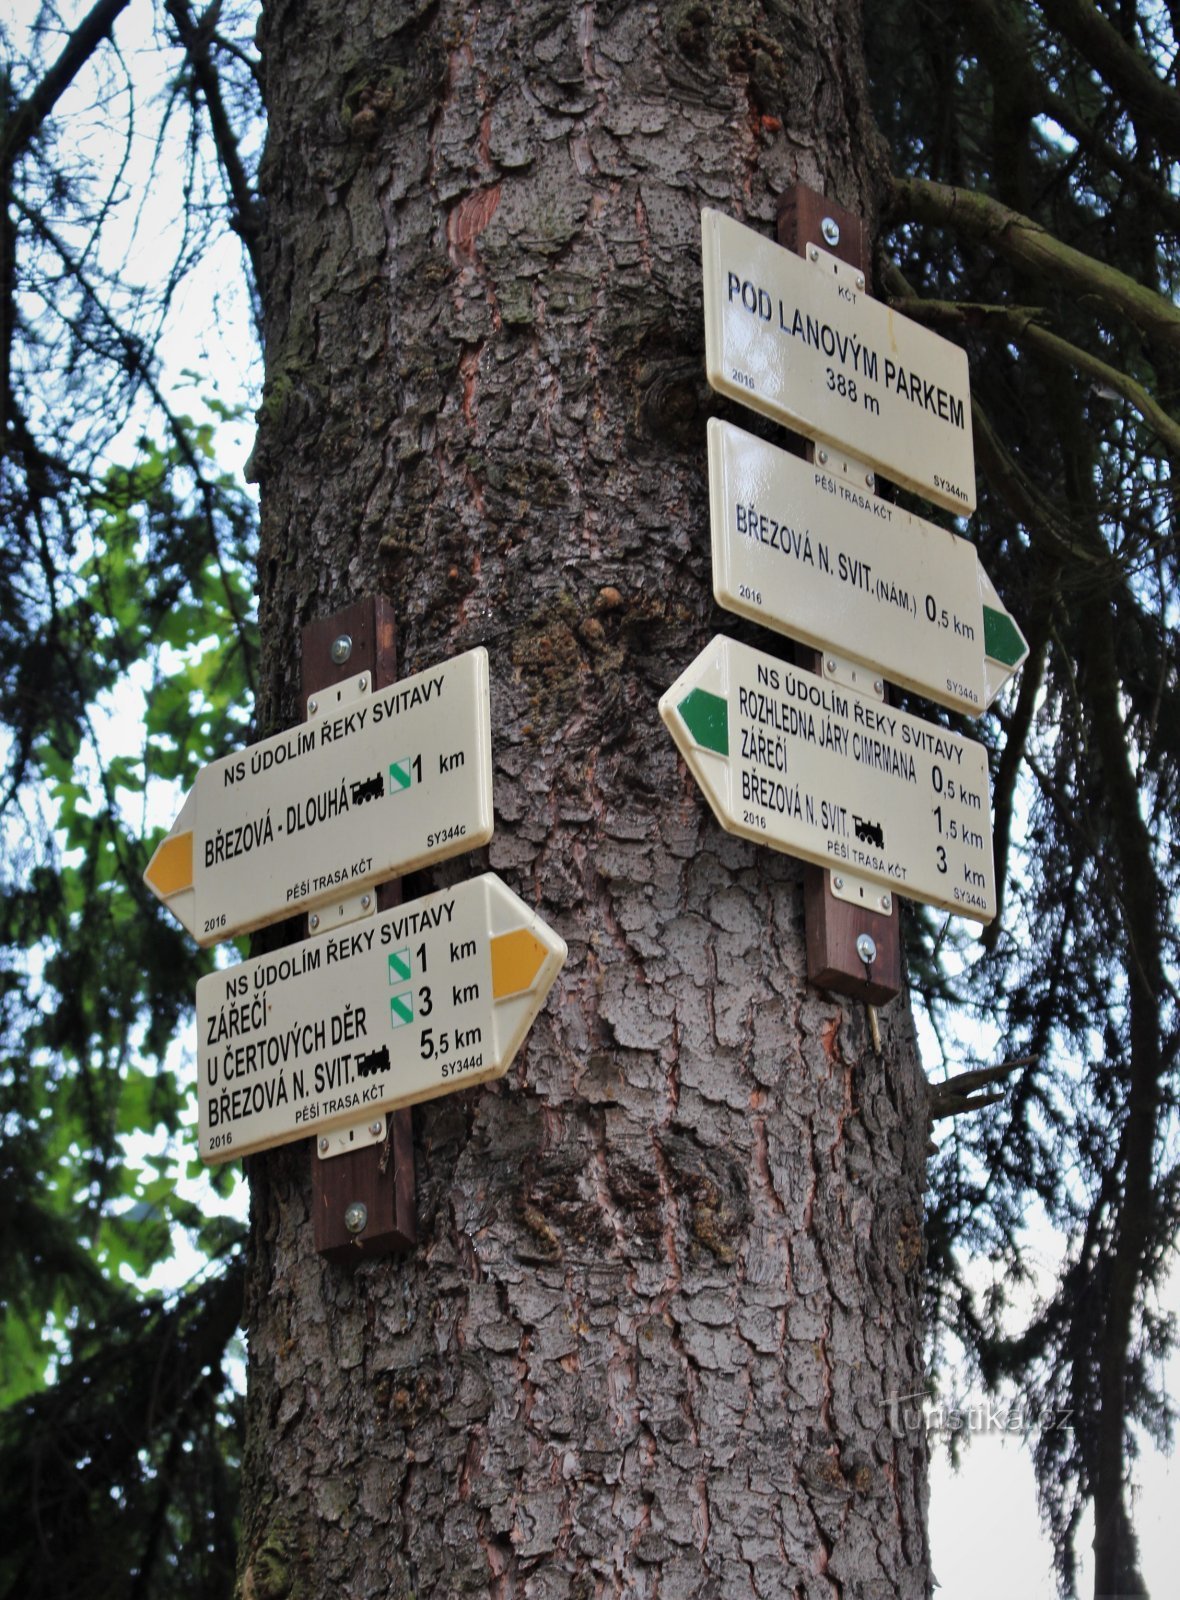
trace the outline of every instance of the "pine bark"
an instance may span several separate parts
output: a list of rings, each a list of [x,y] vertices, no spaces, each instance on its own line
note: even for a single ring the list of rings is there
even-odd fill
[[[295,1145],[250,1161],[249,1423],[240,1587],[242,1596],[814,1597],[929,1594],[924,1434],[893,1425],[922,1380],[920,1312],[925,1088],[904,1003],[883,1012],[884,1053],[874,1056],[862,1009],[806,985],[799,864],[722,833],[658,721],[658,696],[727,619],[712,607],[704,420],[718,405],[704,384],[698,214],[707,203],[772,233],[777,196],[798,178],[871,217],[875,180],[855,3],[557,4],[281,1],[263,6],[266,388],[254,461],[263,496],[260,590],[265,664],[260,733],[295,721],[301,624],[376,589],[396,605],[405,673],[482,642],[491,652],[497,834],[488,850],[405,884],[408,895],[492,866],[568,940],[570,957],[557,989],[506,1079],[414,1110],[420,1245],[408,1259],[332,1267],[312,1253],[307,1146]]]

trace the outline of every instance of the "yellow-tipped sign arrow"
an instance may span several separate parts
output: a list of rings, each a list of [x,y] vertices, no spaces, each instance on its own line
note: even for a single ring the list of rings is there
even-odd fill
[[[381,914],[368,916],[277,952],[207,975],[197,985],[199,1144],[202,1160],[213,1163],[360,1122],[389,1110],[477,1084],[505,1073],[539,1012],[566,957],[566,943],[494,874],[488,873]]]
[[[480,647],[375,692],[366,673],[312,696],[305,723],[204,768],[144,874],[145,881],[201,945],[210,945],[309,909],[360,894],[365,887],[487,843],[493,828],[487,651]]]

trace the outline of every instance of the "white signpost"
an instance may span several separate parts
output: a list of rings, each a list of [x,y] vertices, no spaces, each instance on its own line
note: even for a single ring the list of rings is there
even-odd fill
[[[203,977],[197,985],[199,1148],[203,1161],[215,1163],[378,1116],[389,1110],[479,1083],[505,1073],[566,959],[566,944],[495,875],[488,873],[397,908]]]
[[[969,515],[976,503],[967,354],[962,349],[869,296],[851,268],[819,249],[807,261],[725,215],[708,209],[701,212],[707,375],[714,388],[804,434],[846,448],[891,479],[960,514]]]
[[[307,722],[202,769],[175,822],[145,871],[145,881],[201,945],[211,945],[300,912],[360,893],[366,886],[483,845],[493,834],[488,658],[482,646],[375,692],[363,673],[309,699]]]
[[[714,591],[719,604],[812,645],[868,663],[890,680],[969,715],[981,715],[1026,656],[1028,646],[980,564],[974,545],[867,492],[831,467],[810,464],[719,419],[709,419],[708,434]]]
[[[980,744],[719,635],[712,641],[660,700],[660,713],[721,825],[728,831],[893,891],[986,922],[996,915],[986,751]]]

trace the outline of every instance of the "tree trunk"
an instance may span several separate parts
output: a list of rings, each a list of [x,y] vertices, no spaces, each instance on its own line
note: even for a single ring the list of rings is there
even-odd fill
[[[741,632],[712,606],[707,501],[704,383],[699,214],[707,203],[772,234],[777,195],[797,178],[872,216],[874,139],[864,99],[858,6],[846,0],[582,5],[271,0],[261,28],[270,129],[265,168],[267,385],[254,464],[263,489],[261,732],[295,721],[300,625],[374,590],[396,606],[404,674],[482,642],[491,652],[496,835],[488,851],[406,885],[409,894],[492,866],[568,940],[571,956],[547,1007],[506,1079],[414,1110],[420,1244],[411,1256],[344,1269],[312,1253],[306,1144],[252,1159],[248,1425],[241,1595],[298,1596],[927,1596],[925,1436],[894,1402],[922,1388],[920,1310],[925,1089],[904,1005],[883,1012],[883,1056],[873,1055],[862,1009],[806,986],[799,864],[720,832],[657,718],[657,699],[718,628]]]

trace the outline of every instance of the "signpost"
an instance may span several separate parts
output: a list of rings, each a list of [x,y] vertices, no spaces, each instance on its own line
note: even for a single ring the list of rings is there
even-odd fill
[[[1028,646],[980,564],[974,545],[853,485],[833,467],[806,462],[721,420],[709,419],[708,434],[714,591],[719,604],[816,647],[867,662],[890,680],[966,714],[980,716],[1026,657]]]
[[[362,890],[388,878],[475,848],[491,838],[493,822],[487,652],[478,648],[376,691],[367,671],[308,698],[308,721],[202,769],[170,832],[152,856],[144,879],[200,944],[207,946]]]
[[[996,915],[986,752],[980,744],[719,635],[714,639],[660,700],[660,713],[722,826],[728,831],[904,895],[986,922]]]
[[[505,1073],[565,960],[566,946],[496,875],[488,873],[380,914],[374,914],[327,934],[207,975],[197,985],[199,1145],[202,1160],[217,1163],[314,1134],[319,1137],[390,1110],[476,1084]]]
[[[967,357],[962,349],[865,294],[864,276],[812,244],[807,261],[721,213],[707,209],[701,213],[707,374],[712,387],[812,438],[841,446],[894,480],[963,516],[975,508],[974,462]]]

